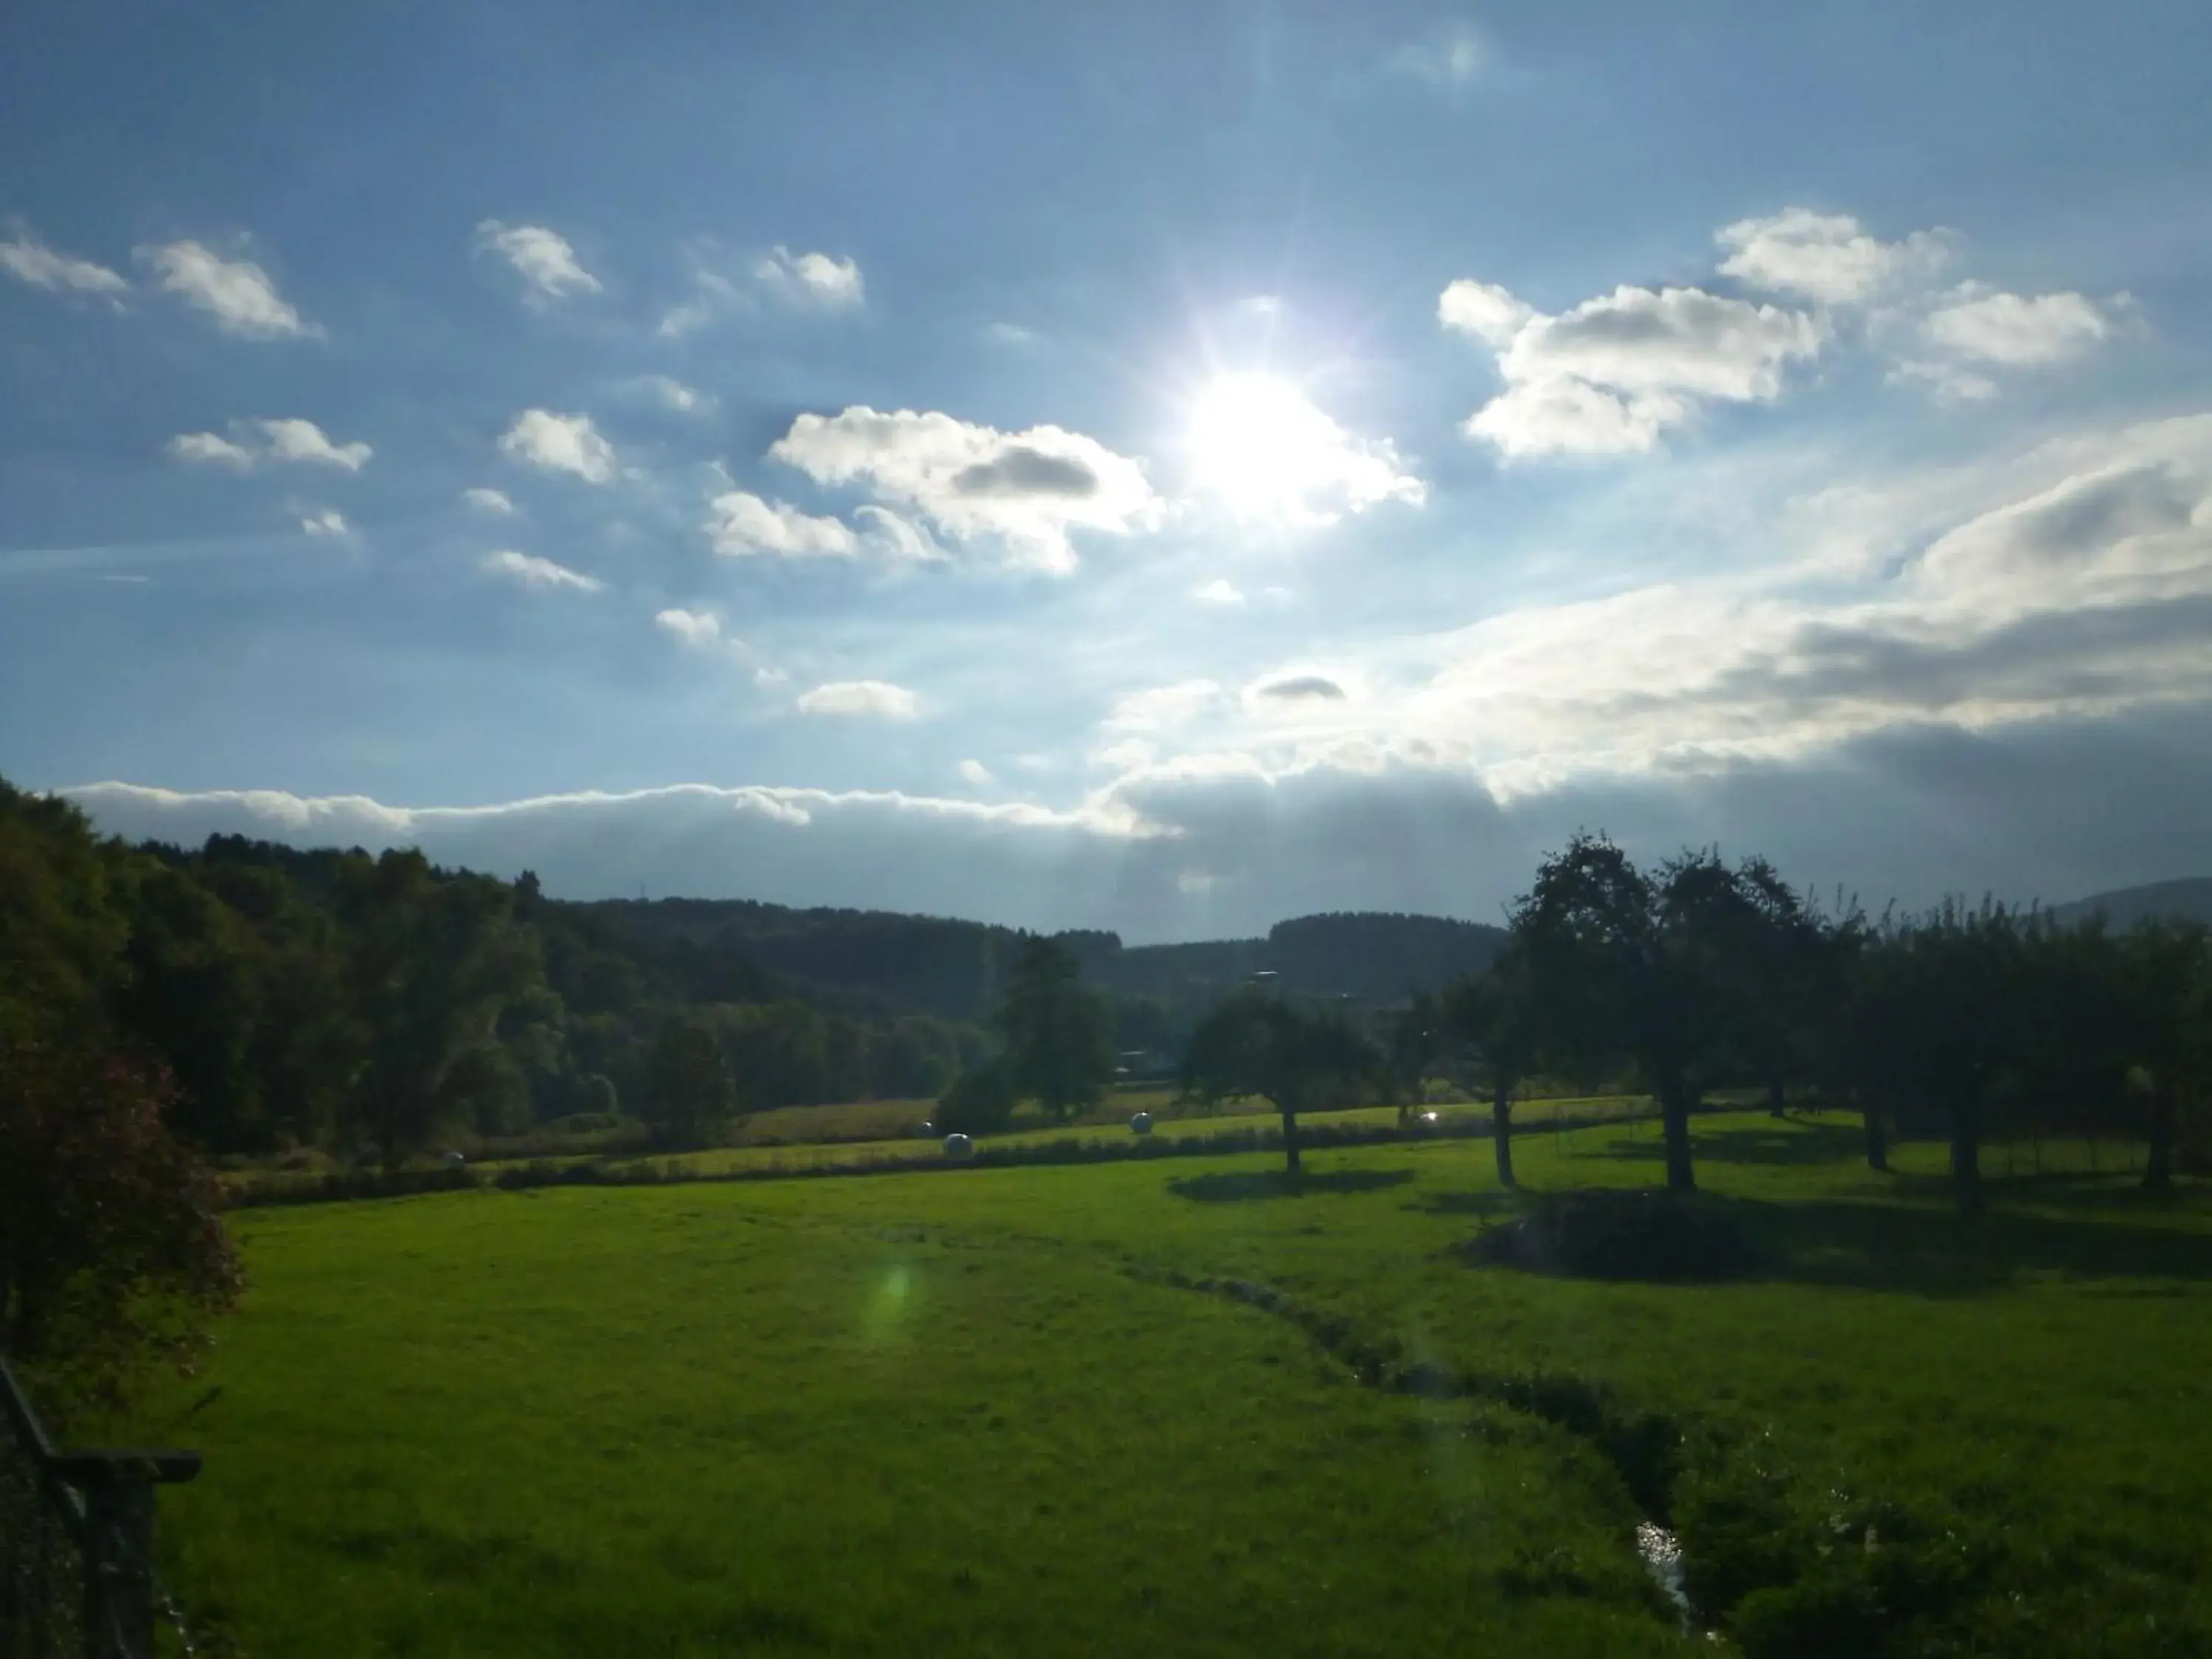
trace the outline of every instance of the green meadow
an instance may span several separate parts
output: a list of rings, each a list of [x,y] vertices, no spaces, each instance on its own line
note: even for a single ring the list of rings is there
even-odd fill
[[[475,1192],[237,1215],[252,1284],[207,1374],[157,1401],[140,1431],[204,1451],[205,1474],[164,1497],[165,1572],[213,1651],[254,1655],[1165,1654],[1802,1654],[2180,1655],[2212,1651],[2212,1206],[2201,1188],[2153,1204],[2103,1150],[2046,1144],[1978,1218],[1948,1209],[1934,1147],[1903,1147],[1890,1176],[1865,1168],[1852,1120],[1741,1113],[1699,1121],[1701,1202],[1759,1246],[1753,1276],[1717,1285],[1575,1281],[1468,1263],[1453,1248],[1511,1209],[1482,1140],[1435,1140],[1317,1154],[1295,1188],[1267,1155],[751,1182]],[[1522,1179],[1533,1189],[1650,1185],[1659,1176],[1656,1128],[1638,1122],[1519,1139]],[[1680,1534],[1693,1606],[1686,1621],[1637,1552],[1643,1522]]]

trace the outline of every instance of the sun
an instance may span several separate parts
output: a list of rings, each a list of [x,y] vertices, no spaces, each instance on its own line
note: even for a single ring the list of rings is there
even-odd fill
[[[1201,387],[1189,406],[1187,448],[1198,483],[1222,498],[1240,518],[1297,517],[1310,490],[1325,483],[1334,466],[1342,434],[1292,381],[1265,373],[1236,372],[1217,374]]]

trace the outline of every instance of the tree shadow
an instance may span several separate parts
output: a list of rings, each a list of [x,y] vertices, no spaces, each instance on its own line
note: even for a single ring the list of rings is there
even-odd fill
[[[1174,1179],[1167,1183],[1168,1190],[1178,1197],[1201,1202],[1232,1202],[1324,1194],[1343,1194],[1373,1191],[1407,1184],[1415,1178],[1412,1170],[1335,1171],[1312,1175],[1277,1170],[1249,1172],[1223,1172]]]
[[[1992,1207],[1980,1214],[1962,1214],[1942,1205],[1836,1200],[1783,1202],[1701,1192],[1685,1202],[1741,1235],[1754,1252],[1750,1279],[1942,1297],[1978,1296],[2002,1290],[2026,1274],[2059,1274],[2086,1280],[2212,1280],[2212,1233],[2135,1224],[2120,1218],[2129,1212],[2158,1212],[2159,1200],[2105,1205],[2067,1215],[2006,1206],[1992,1193]],[[1477,1203],[1444,1201],[1431,1207],[1451,1213],[1486,1213]],[[1594,1276],[1638,1279],[1644,1276],[1632,1271]],[[1444,1195],[1470,1201],[1481,1194]]]
[[[1516,1207],[1514,1194],[1499,1188],[1464,1192],[1429,1193],[1401,1206],[1407,1211],[1427,1214],[1470,1216],[1487,1219],[1510,1214]]]
[[[1847,1161],[1864,1155],[1864,1134],[1860,1126],[1797,1121],[1766,1128],[1732,1127],[1720,1132],[1691,1132],[1693,1157],[1698,1162],[1787,1167]],[[1665,1143],[1656,1136],[1615,1141],[1597,1149],[1579,1149],[1575,1156],[1642,1163],[1662,1162]]]

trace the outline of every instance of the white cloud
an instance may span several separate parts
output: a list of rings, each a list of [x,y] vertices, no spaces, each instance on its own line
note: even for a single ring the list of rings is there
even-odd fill
[[[811,516],[782,502],[770,502],[747,492],[732,490],[714,496],[708,503],[708,516],[704,528],[716,552],[732,556],[769,556],[791,558],[853,556],[860,549],[860,540],[845,524],[834,518]]]
[[[1221,696],[1221,687],[1211,679],[1198,678],[1140,690],[1121,698],[1102,724],[1109,730],[1128,732],[1167,730],[1182,726],[1218,703]]]
[[[912,720],[918,714],[918,700],[913,690],[878,680],[825,683],[799,696],[795,706],[801,713],[812,715],[878,718],[899,720]]]
[[[567,589],[596,593],[604,590],[604,582],[547,559],[510,550],[496,551],[486,556],[480,565],[484,571],[517,581],[526,587],[541,590]]]
[[[525,225],[509,226],[489,218],[477,227],[477,248],[498,252],[525,279],[533,299],[559,300],[575,294],[601,293],[603,284],[580,264],[571,245],[561,235],[544,227]]]
[[[1893,367],[1885,379],[1891,384],[1923,386],[1938,403],[1952,405],[1989,401],[1997,396],[1997,384],[1987,376],[1945,362],[1903,359]]]
[[[1464,278],[1449,283],[1440,296],[1437,313],[1442,325],[1470,335],[1498,349],[1503,349],[1536,313],[1533,307],[1501,286]]]
[[[1225,579],[1216,578],[1194,591],[1193,597],[1200,602],[1219,605],[1237,605],[1245,603],[1245,595]]]
[[[1741,220],[1717,232],[1716,240],[1730,252],[1718,270],[1757,289],[1798,295],[1834,306],[1865,304],[1902,282],[1930,276],[1951,258],[1953,238],[1944,230],[1913,232],[1899,242],[1885,243],[1866,233],[1856,218],[1792,206],[1772,216]]]
[[[947,556],[924,526],[880,506],[868,503],[854,509],[854,516],[864,527],[863,537],[870,547],[889,559],[930,562],[944,560]]]
[[[348,537],[350,533],[350,527],[337,509],[324,509],[303,517],[301,520],[301,526],[303,532],[312,537]]]
[[[820,252],[793,253],[781,244],[755,264],[754,277],[784,301],[828,310],[841,310],[860,307],[865,300],[864,280],[856,262],[849,257],[839,259]]]
[[[1459,88],[1474,82],[1488,65],[1490,54],[1483,39],[1470,22],[1454,19],[1434,30],[1426,37],[1401,46],[1389,58],[1389,68],[1441,87]]]
[[[276,460],[335,465],[351,471],[359,471],[373,456],[371,446],[360,441],[335,445],[315,423],[304,419],[287,418],[254,422],[266,440],[266,454]]]
[[[1630,453],[1655,449],[1665,428],[1688,417],[1688,406],[1680,398],[1647,392],[1626,398],[1571,378],[1514,385],[1468,418],[1462,429],[1470,436],[1486,440],[1509,458],[1553,453],[1593,455]]]
[[[988,787],[994,783],[995,780],[989,769],[980,761],[972,758],[961,760],[957,769],[961,779],[971,786],[980,787]]]
[[[1404,467],[1391,441],[1357,439],[1330,417],[1294,382],[1266,374],[1231,373],[1215,376],[1203,387],[1192,405],[1186,441],[1194,483],[1225,502],[1241,518],[1272,519],[1292,524],[1326,525],[1390,500],[1419,507],[1427,497],[1425,483]]]
[[[499,516],[511,516],[517,511],[512,500],[503,492],[496,489],[479,486],[468,489],[463,492],[463,499],[471,507]]]
[[[225,260],[196,240],[138,247],[136,254],[155,269],[158,287],[210,315],[223,331],[251,339],[275,339],[317,336],[322,331],[305,321],[296,309],[279,295],[272,280],[260,265],[246,259]]]
[[[694,290],[690,298],[670,308],[662,317],[655,332],[666,340],[680,338],[711,321],[720,312],[744,309],[753,303],[747,295],[727,277],[702,262],[696,265],[693,274]]]
[[[616,456],[611,446],[599,434],[587,415],[564,416],[534,408],[520,413],[498,443],[502,453],[541,470],[566,472],[597,485],[611,483],[616,473]]]
[[[637,393],[671,411],[682,414],[702,416],[712,413],[717,406],[717,398],[663,374],[641,377],[631,384]]]
[[[1011,434],[935,412],[884,412],[854,405],[833,416],[803,413],[769,454],[823,484],[863,483],[888,500],[915,509],[944,536],[963,543],[988,538],[1000,543],[1013,563],[1063,574],[1078,563],[1069,533],[1078,529],[1124,536],[1158,524],[1164,509],[1139,465],[1085,436],[1047,425]]]
[[[253,465],[254,456],[247,448],[210,431],[177,435],[168,440],[164,448],[173,458],[191,463],[220,465],[245,469]]]
[[[999,344],[1018,348],[1025,348],[1036,343],[1038,337],[1034,330],[1024,325],[1005,321],[994,321],[986,326],[984,331],[986,337]]]
[[[1438,307],[1448,325],[1498,344],[1498,366],[1507,388],[1465,423],[1468,435],[1488,441],[1510,458],[1552,453],[1607,454],[1652,450],[1666,430],[1693,417],[1702,400],[1765,401],[1779,395],[1787,364],[1818,355],[1825,335],[1820,320],[1808,314],[1685,288],[1654,289],[1623,286],[1553,317],[1533,310],[1506,334],[1521,303],[1502,289],[1469,284],[1454,301],[1454,284]]]
[[[2107,338],[2112,325],[2094,303],[2079,293],[2063,292],[2027,297],[2008,292],[1994,292],[1969,285],[1926,318],[1923,327],[1927,338],[1936,346],[1970,360],[2011,367],[2045,366],[2075,358]]]
[[[58,252],[27,229],[0,243],[0,268],[24,283],[51,291],[67,291],[112,298],[129,292],[131,283],[118,273],[96,263]]]
[[[716,613],[672,607],[659,611],[655,617],[656,625],[687,648],[707,649],[720,646],[723,638],[720,620]]]

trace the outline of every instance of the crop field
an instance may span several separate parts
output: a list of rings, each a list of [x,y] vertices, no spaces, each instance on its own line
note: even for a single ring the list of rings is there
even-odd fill
[[[1577,1281],[1468,1264],[1453,1248],[1515,1201],[1495,1185],[1486,1142],[1440,1140],[1317,1154],[1296,1188],[1262,1156],[745,1183],[476,1193],[240,1214],[252,1288],[207,1375],[157,1401],[140,1433],[203,1450],[207,1473],[164,1498],[165,1571],[218,1653],[353,1655],[1714,1653],[2195,1654],[2212,1650],[2212,1194],[2142,1200],[2106,1150],[2045,1145],[2041,1174],[1999,1184],[1990,1214],[1961,1219],[1945,1207],[1936,1148],[1902,1147],[1895,1176],[1866,1170],[1851,1121],[1745,1113],[1700,1120],[1702,1203],[1760,1244],[1759,1272],[1718,1285]],[[1645,1185],[1658,1178],[1656,1130],[1638,1122],[1521,1138],[1516,1156],[1531,1188]],[[1680,1533],[1692,1605],[1686,1620],[1652,1579],[1636,1548],[1643,1522]]]

